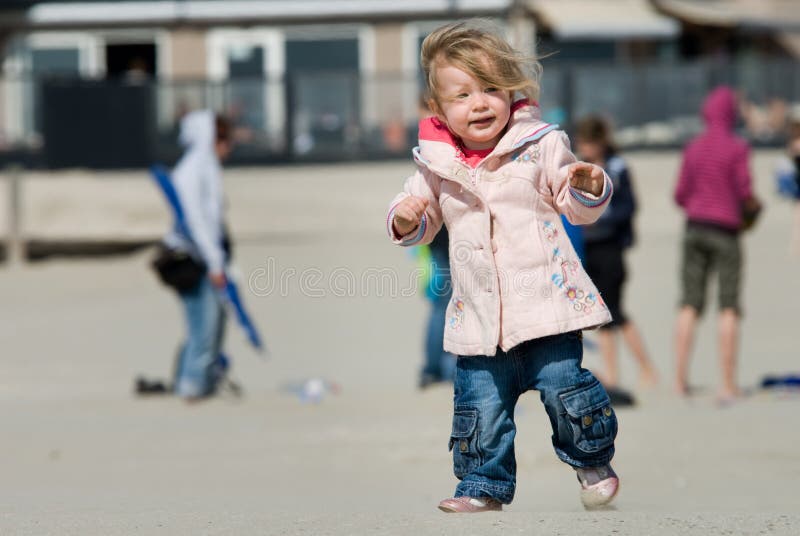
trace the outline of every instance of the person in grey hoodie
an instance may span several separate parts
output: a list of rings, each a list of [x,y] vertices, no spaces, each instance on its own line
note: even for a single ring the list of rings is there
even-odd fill
[[[181,122],[180,140],[187,150],[172,172],[172,180],[184,213],[186,230],[175,229],[164,238],[169,247],[185,251],[204,264],[207,271],[195,287],[180,294],[187,322],[187,339],[182,348],[175,371],[174,387],[176,395],[191,400],[213,395],[219,375],[220,351],[222,344],[226,314],[218,293],[226,286],[225,267],[228,257],[223,219],[223,196],[221,163],[231,152],[230,126],[226,120],[208,109],[188,113]]]

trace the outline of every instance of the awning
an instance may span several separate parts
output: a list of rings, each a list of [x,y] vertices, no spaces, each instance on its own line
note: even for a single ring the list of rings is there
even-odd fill
[[[678,22],[655,11],[648,0],[528,0],[527,5],[530,10],[539,16],[542,20],[553,32],[558,39],[565,40],[588,39],[603,39],[670,38],[676,36],[681,29]]]
[[[210,25],[217,24],[307,22],[336,19],[402,18],[468,16],[478,14],[503,14],[511,5],[511,0],[272,0],[133,0],[117,1],[38,2],[26,11],[27,25],[31,27],[77,27],[84,26],[193,23]],[[0,19],[0,26],[4,26],[4,21]]]
[[[654,4],[661,12],[693,24],[715,26],[748,28],[770,30],[800,30],[800,2],[793,0],[654,0]]]

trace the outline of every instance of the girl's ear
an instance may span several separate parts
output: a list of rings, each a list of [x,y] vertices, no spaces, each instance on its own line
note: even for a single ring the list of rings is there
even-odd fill
[[[441,123],[447,125],[446,118],[442,111],[440,106],[438,104],[435,99],[432,98],[428,100],[428,105],[429,109],[436,117]]]
[[[426,104],[428,108],[432,113],[437,114],[439,109],[438,105],[435,99],[433,98],[429,98],[426,100]]]

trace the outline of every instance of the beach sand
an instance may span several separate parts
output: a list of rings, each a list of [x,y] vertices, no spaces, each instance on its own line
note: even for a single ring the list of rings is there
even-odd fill
[[[776,151],[755,152],[757,190],[767,206],[762,220],[747,237],[740,379],[750,396],[735,404],[720,408],[714,398],[718,377],[714,314],[707,315],[700,326],[691,373],[697,395],[686,401],[672,395],[672,333],[678,287],[681,217],[670,199],[680,157],[676,152],[630,154],[640,206],[637,246],[629,254],[628,312],[638,323],[661,376],[661,386],[648,392],[638,389],[632,360],[623,353],[622,380],[639,398],[636,408],[620,408],[615,466],[623,484],[611,510],[584,512],[573,471],[558,461],[551,448],[549,423],[535,392],[523,396],[516,411],[517,494],[504,513],[449,517],[435,509],[438,501],[452,494],[456,482],[447,448],[452,408],[452,388],[415,389],[428,303],[414,292],[414,258],[385,239],[385,207],[413,167],[404,162],[234,169],[225,174],[231,222],[237,242],[235,257],[246,300],[270,348],[268,359],[254,355],[232,320],[227,331],[227,348],[234,361],[232,373],[246,391],[242,399],[228,395],[192,406],[171,397],[136,398],[131,390],[137,374],[168,379],[184,325],[177,299],[158,284],[148,266],[151,250],[107,259],[63,259],[1,269],[0,374],[0,534],[108,535],[125,534],[415,534],[800,534],[800,426],[800,395],[757,390],[763,374],[799,372],[796,325],[800,314],[800,259],[788,255],[790,206],[774,196],[770,172]],[[140,172],[112,176],[75,172],[68,176],[38,173],[26,187],[27,236],[118,238],[132,225],[137,238],[156,238],[169,219],[147,178]],[[340,387],[316,404],[304,402],[286,386],[319,377]],[[597,352],[586,352],[585,366],[599,366]]]

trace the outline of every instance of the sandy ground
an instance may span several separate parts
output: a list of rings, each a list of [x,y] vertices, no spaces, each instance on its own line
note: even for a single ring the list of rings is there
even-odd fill
[[[447,444],[451,414],[451,391],[445,386],[419,392],[415,387],[428,304],[408,291],[414,260],[384,239],[383,210],[411,167],[406,163],[365,164],[234,170],[227,175],[232,225],[238,239],[237,262],[250,306],[271,348],[270,359],[256,357],[232,324],[228,334],[228,348],[247,396],[189,405],[168,397],[137,400],[131,393],[136,374],[167,378],[183,326],[177,300],[157,284],[147,265],[151,252],[103,260],[61,260],[1,270],[0,344],[4,351],[0,364],[0,534],[336,534],[800,534],[799,397],[755,390],[764,373],[799,371],[796,335],[800,291],[799,260],[788,255],[790,208],[772,194],[770,170],[775,152],[756,154],[757,189],[768,205],[764,218],[746,239],[747,267],[740,379],[752,394],[738,404],[720,409],[713,400],[718,378],[714,316],[703,321],[691,373],[699,394],[688,402],[671,395],[673,325],[681,218],[669,199],[679,157],[673,153],[630,154],[642,206],[637,247],[631,252],[628,308],[639,323],[663,379],[659,389],[638,392],[639,406],[621,410],[615,465],[623,481],[620,495],[611,511],[583,512],[573,472],[554,458],[546,417],[534,392],[522,397],[517,420],[518,487],[515,501],[504,513],[448,517],[434,508],[455,486]],[[115,237],[134,221],[136,237],[156,236],[168,221],[144,174],[77,174],[37,175],[26,186],[26,231],[32,236]],[[284,386],[309,377],[324,377],[342,389],[316,405],[303,403]],[[380,292],[364,275],[394,270],[397,289],[385,282]],[[623,382],[636,390],[636,370],[624,354]],[[597,366],[598,354],[587,352],[586,365]],[[278,275],[274,287],[264,275],[267,268]]]

